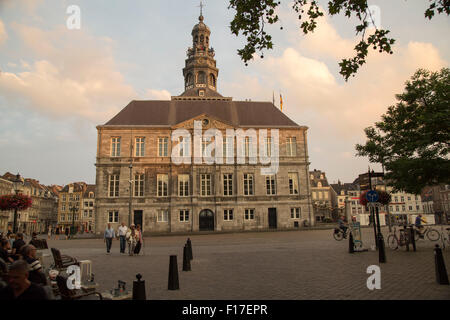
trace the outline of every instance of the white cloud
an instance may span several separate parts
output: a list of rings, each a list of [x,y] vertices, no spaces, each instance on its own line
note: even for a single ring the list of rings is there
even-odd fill
[[[145,90],[144,99],[159,100],[170,100],[171,98],[171,94],[166,90],[162,90],[148,89],[146,91]]]
[[[0,18],[0,45],[2,45],[5,41],[6,43],[6,41],[8,37],[4,24]]]
[[[88,120],[96,124],[105,122],[128,103],[132,99],[137,97],[137,93],[130,85],[126,84],[122,75],[116,68],[116,64],[112,55],[111,39],[96,38],[81,31],[77,32],[72,32],[62,27],[46,32],[38,28],[15,23],[12,26],[26,46],[38,59],[30,65],[27,61],[21,61],[23,67],[28,68],[27,72],[13,73],[4,72],[0,78],[0,93],[13,104],[23,105],[33,110],[55,117],[76,117]]]

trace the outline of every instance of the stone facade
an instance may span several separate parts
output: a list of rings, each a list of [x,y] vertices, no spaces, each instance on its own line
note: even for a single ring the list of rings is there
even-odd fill
[[[76,232],[86,232],[93,231],[95,219],[95,186],[86,184],[85,182],[75,182],[64,186],[59,193],[58,216],[58,220],[57,227],[60,228],[60,232],[64,232],[66,228],[75,227]]]
[[[199,215],[202,210],[211,210],[214,214],[214,230],[239,230],[269,228],[268,208],[277,208],[276,228],[293,228],[295,220],[300,227],[305,220],[313,225],[312,211],[309,196],[306,132],[306,128],[280,130],[280,164],[276,179],[276,195],[267,195],[265,176],[260,173],[261,165],[238,164],[230,165],[174,165],[169,157],[157,157],[158,137],[171,137],[173,130],[163,130],[155,128],[137,129],[132,132],[127,128],[110,128],[98,127],[99,135],[99,143],[97,159],[97,183],[96,202],[98,233],[110,222],[116,226],[122,221],[128,224],[130,192],[130,162],[132,166],[132,215],[131,222],[135,222],[134,214],[141,209],[143,216],[143,231],[148,232],[186,232],[199,230]],[[121,137],[121,151],[129,156],[130,150],[130,140],[134,141],[136,136],[144,137],[147,144],[145,157],[111,157],[111,137]],[[168,196],[157,196],[157,174],[168,175]],[[211,196],[201,196],[200,174],[209,174],[211,178]],[[297,147],[297,155],[292,157],[283,156],[286,152],[285,142],[288,137],[296,137]],[[184,174],[189,175],[189,196],[179,196],[179,175]],[[253,174],[254,195],[244,195],[244,174]],[[110,197],[110,179],[111,175],[119,175],[118,197]],[[135,196],[136,174],[144,174],[143,196]],[[224,174],[232,174],[232,196],[224,195]],[[290,194],[289,173],[295,173],[298,178],[298,194]],[[180,221],[179,210],[188,210],[190,215],[187,221]],[[161,210],[168,210],[167,221],[158,221],[158,215]],[[227,208],[233,210],[233,219],[224,221],[224,212]],[[245,209],[253,209],[254,219],[245,219]],[[109,213],[118,211],[118,219],[109,219]],[[291,208],[300,208],[299,215],[294,210],[294,218],[291,217]],[[172,151],[169,145],[169,156]]]
[[[14,193],[13,188],[13,184],[11,181],[4,179],[0,178],[0,196],[5,195],[13,194]],[[8,229],[8,222],[12,213],[9,211],[0,211],[0,232],[4,232],[6,233]]]
[[[311,187],[313,207],[314,209],[314,214],[316,222],[329,222],[336,221],[337,217],[337,210],[335,201],[336,197],[335,190],[329,185],[324,171],[316,170],[309,172],[309,176]]]

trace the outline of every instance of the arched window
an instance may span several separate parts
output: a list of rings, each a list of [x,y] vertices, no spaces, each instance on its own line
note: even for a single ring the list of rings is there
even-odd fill
[[[195,46],[198,42],[198,35],[196,35],[194,39],[194,44]]]
[[[201,35],[200,38],[200,43],[203,44],[204,42],[204,35]]]
[[[210,74],[209,83],[211,86],[216,87],[216,80],[214,75],[212,74]]]
[[[206,44],[208,47],[209,43],[209,38],[207,35],[206,40]]]
[[[317,186],[320,187],[322,187],[322,183],[320,182],[318,182]]]
[[[203,71],[200,71],[197,76],[197,83],[200,84],[204,84],[206,83],[205,74]]]
[[[188,86],[193,84],[193,78],[191,73],[188,73],[186,76],[185,85]]]

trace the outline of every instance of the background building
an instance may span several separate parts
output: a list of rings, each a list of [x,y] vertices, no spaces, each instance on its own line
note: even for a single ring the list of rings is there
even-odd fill
[[[5,195],[13,194],[14,193],[13,188],[13,184],[11,181],[1,178],[0,179],[0,196]],[[6,233],[8,229],[8,223],[12,212],[8,211],[0,211],[0,232],[2,232]]]
[[[328,222],[337,221],[338,215],[337,202],[336,204],[335,200],[337,196],[334,190],[328,183],[325,173],[319,170],[314,169],[314,171],[309,171],[310,186],[311,184],[312,201],[314,210],[315,222]]]

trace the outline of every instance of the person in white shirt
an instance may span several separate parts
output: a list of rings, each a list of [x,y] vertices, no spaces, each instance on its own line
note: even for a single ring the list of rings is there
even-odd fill
[[[129,254],[131,257],[134,253],[138,238],[138,234],[136,233],[135,226],[134,224],[131,224],[126,236],[127,242],[128,240],[129,250]]]
[[[120,240],[120,253],[125,253],[126,241],[126,236],[128,229],[124,222],[122,222],[118,229],[118,233],[117,233]]]

